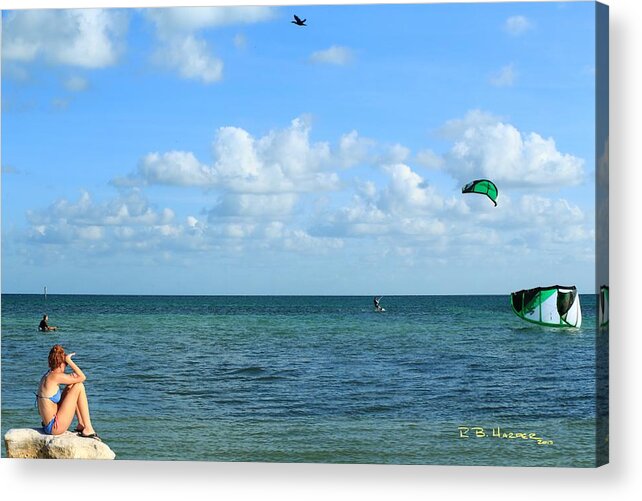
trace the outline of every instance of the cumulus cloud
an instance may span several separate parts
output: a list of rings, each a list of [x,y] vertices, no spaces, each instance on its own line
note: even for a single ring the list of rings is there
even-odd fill
[[[310,123],[304,119],[294,119],[288,129],[273,130],[264,136],[256,139],[245,130],[235,127],[221,127],[217,133],[213,146],[215,161],[212,169],[219,183],[234,191],[255,193],[278,192],[292,192],[337,189],[339,180],[336,174],[327,171],[331,157],[330,147],[326,142],[311,143],[310,138]]]
[[[227,194],[223,196],[217,205],[209,214],[212,219],[223,216],[236,216],[247,217],[257,219],[271,219],[288,215],[291,213],[298,199],[298,195],[291,193],[284,193],[280,194]]]
[[[178,258],[186,252],[215,252],[233,254],[246,251],[253,252],[259,249],[270,249],[295,253],[316,254],[343,247],[343,241],[337,237],[313,236],[295,223],[287,225],[278,219],[290,212],[298,197],[292,194],[270,195],[228,195],[203,220],[191,214],[180,221],[171,208],[158,209],[151,205],[139,189],[132,189],[104,202],[95,202],[88,192],[83,191],[77,200],[59,199],[44,209],[29,211],[27,215],[29,226],[26,236],[29,241],[51,248],[53,252],[64,249],[65,256],[77,250],[85,257],[96,254],[105,255],[136,252],[140,261],[154,255],[162,255],[164,260]]]
[[[160,36],[164,37],[179,33],[188,34],[200,30],[238,24],[249,24],[267,21],[274,18],[276,12],[272,7],[260,6],[242,6],[238,7],[182,7],[149,9],[145,11],[145,15],[154,23]]]
[[[524,16],[520,15],[515,15],[517,16],[512,16],[507,19],[504,25],[504,30],[513,36],[518,36],[524,33],[532,28],[532,24],[530,20]]]
[[[439,235],[444,232],[445,227],[438,217],[446,202],[443,197],[418,174],[404,163],[382,164],[379,170],[386,176],[387,182],[383,187],[378,187],[373,181],[361,181],[357,183],[356,192],[352,199],[351,204],[323,216],[324,220],[318,222],[314,231],[319,234],[362,237],[369,236],[411,235],[424,237]]]
[[[90,195],[87,191],[83,191],[78,201],[74,203],[62,198],[55,202],[46,209],[39,211],[27,211],[27,217],[30,223],[37,226],[55,224],[62,221],[80,226],[158,225],[170,222],[174,216],[172,209],[165,209],[159,212],[153,209],[139,190],[135,189],[106,203],[100,204],[93,202]]]
[[[378,202],[379,206],[388,212],[399,215],[405,215],[430,212],[443,206],[443,200],[437,193],[434,187],[427,184],[422,177],[405,164],[383,165],[383,171],[389,175],[389,183],[383,191]]]
[[[271,7],[256,6],[254,7],[190,7],[151,9],[145,10],[145,15],[154,25],[158,46],[152,59],[155,63],[168,69],[176,71],[184,79],[197,80],[207,85],[222,80],[224,64],[221,58],[214,55],[206,40],[202,37],[196,36],[198,32],[227,25],[255,23],[271,19],[275,13]],[[242,35],[234,40],[237,47],[244,46],[245,40]]]
[[[341,207],[328,209],[322,212],[310,228],[313,235],[371,242],[375,240],[382,249],[398,252],[400,258],[434,260],[441,256],[450,263],[468,260],[497,253],[513,252],[516,246],[523,251],[537,247],[539,259],[563,255],[562,246],[571,243],[590,249],[594,235],[590,220],[582,209],[565,199],[552,199],[536,194],[524,194],[513,200],[508,190],[503,190],[500,206],[494,207],[484,196],[462,196],[458,190],[454,193],[433,186],[406,163],[380,164],[379,171],[386,176],[383,185],[370,180],[361,180],[356,183],[353,198]]]
[[[387,164],[404,163],[409,158],[410,154],[410,149],[400,144],[397,143],[386,147],[384,151],[378,156],[377,161],[380,164]]]
[[[504,66],[497,72],[492,75],[490,79],[491,84],[497,87],[503,87],[512,86],[516,80],[517,74],[512,63],[508,65]]]
[[[314,52],[310,57],[310,62],[321,64],[344,65],[349,64],[353,59],[353,52],[348,48],[334,45],[327,49]]]
[[[338,151],[335,153],[335,157],[340,161],[342,167],[347,168],[352,167],[360,163],[371,159],[371,152],[375,146],[375,142],[371,139],[360,136],[356,130],[354,130],[342,136],[339,141]]]
[[[535,195],[523,195],[519,201],[516,213],[522,223],[533,225],[541,228],[550,225],[554,227],[571,227],[584,221],[585,217],[583,212],[579,207],[572,205],[565,199],[551,200],[541,196]]]
[[[282,259],[291,254],[327,254],[344,253],[368,260],[374,246],[407,262],[437,264],[440,258],[453,267],[483,256],[511,256],[537,248],[537,259],[562,259],[569,244],[581,248],[589,260],[595,234],[583,208],[563,198],[547,198],[542,191],[532,192],[531,186],[572,185],[583,177],[581,160],[558,152],[552,139],[546,139],[534,133],[525,134],[509,123],[490,114],[474,111],[463,118],[447,122],[440,131],[452,144],[444,156],[426,149],[415,154],[401,143],[381,147],[352,130],[331,141],[313,141],[309,117],[296,118],[286,127],[255,135],[240,127],[219,127],[212,141],[212,160],[206,163],[187,151],[151,152],[140,159],[137,170],[128,177],[113,182],[123,190],[112,200],[97,203],[85,191],[77,201],[59,200],[42,210],[29,212],[30,239],[46,244],[62,244],[91,252],[148,251],[148,255],[159,252],[223,252],[227,256],[241,255],[245,252]],[[201,189],[211,201],[196,214],[177,217],[173,210],[156,208],[146,200],[140,188],[122,189],[133,184],[190,187]],[[500,204],[495,208],[484,196],[464,195],[444,174],[465,182],[480,176],[494,179],[500,187]],[[439,172],[416,170],[421,164]]]
[[[433,151],[429,149],[425,149],[418,152],[415,159],[418,164],[423,166],[429,169],[439,169],[442,167],[444,162],[442,157]]]
[[[290,251],[303,252],[322,253],[328,250],[337,250],[343,248],[344,242],[338,238],[330,238],[313,236],[303,230],[290,230],[284,235],[283,242],[283,248]]]
[[[111,253],[121,251],[155,250],[161,244],[186,246],[193,241],[194,227],[198,224],[194,217],[193,225],[176,223],[174,212],[168,208],[158,210],[151,206],[139,190],[131,190],[105,202],[95,202],[87,191],[82,192],[77,201],[59,199],[43,210],[27,211],[28,228],[27,239],[40,245],[62,246],[69,251],[75,250],[91,253]]]
[[[127,22],[126,16],[122,11],[95,9],[72,9],[52,10],[36,10],[10,11],[3,19],[3,31],[2,58],[10,61],[29,62],[41,58],[52,64],[68,65],[86,68],[102,68],[115,64],[123,49]]]
[[[584,178],[583,160],[570,154],[565,154],[558,151],[553,138],[545,138],[535,132],[523,133],[514,126],[505,122],[494,116],[478,111],[471,111],[462,119],[448,121],[442,129],[444,136],[453,141],[454,145],[444,157],[444,169],[460,182],[478,178],[488,178],[507,186],[530,186],[534,187],[555,186],[570,186],[580,184]]]
[[[219,128],[215,135],[212,146],[214,161],[208,165],[201,162],[190,152],[173,151],[166,153],[150,153],[141,160],[136,173],[126,178],[115,179],[113,183],[121,186],[133,184],[137,181],[147,184],[158,184],[207,188],[219,188],[234,193],[259,194],[282,193],[297,193],[315,191],[331,191],[340,188],[339,175],[333,169],[346,168],[357,164],[368,156],[372,142],[352,131],[339,138],[338,145],[332,147],[328,142],[312,142],[310,138],[311,126],[309,119],[302,117],[294,119],[288,128],[272,130],[260,137],[256,137],[240,127],[227,126]]]
[[[142,178],[149,184],[160,184],[182,186],[207,186],[215,184],[215,179],[214,174],[211,169],[200,163],[192,152],[172,151],[163,154],[156,153],[149,153],[140,160],[138,167],[138,171]]]
[[[155,52],[153,59],[156,64],[173,70],[177,70],[180,76],[186,79],[199,80],[203,83],[208,84],[221,80],[223,72],[223,61],[211,54],[208,45],[203,39],[198,39],[192,35],[173,37],[172,39],[163,41],[160,48]]]

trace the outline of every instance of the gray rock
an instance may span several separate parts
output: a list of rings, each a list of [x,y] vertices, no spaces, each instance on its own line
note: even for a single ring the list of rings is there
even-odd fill
[[[8,430],[4,437],[8,458],[67,459],[115,459],[115,453],[103,442],[93,439],[80,437],[69,431],[57,436],[44,434],[41,428],[16,428]]]

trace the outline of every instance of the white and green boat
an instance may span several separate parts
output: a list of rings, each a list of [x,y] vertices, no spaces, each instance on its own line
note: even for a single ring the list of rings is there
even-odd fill
[[[540,325],[554,327],[572,327],[579,328],[582,322],[582,318],[579,295],[575,286],[564,286],[555,285],[547,287],[540,287],[522,290],[511,293],[511,306],[516,315],[526,321]]]

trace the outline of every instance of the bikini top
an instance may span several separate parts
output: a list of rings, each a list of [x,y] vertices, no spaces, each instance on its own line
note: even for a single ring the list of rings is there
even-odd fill
[[[58,390],[53,396],[48,397],[40,395],[37,393],[35,393],[36,397],[36,403],[37,405],[37,400],[38,398],[47,399],[51,400],[54,403],[59,403],[61,399],[61,391],[59,387]],[[46,372],[41,379],[47,376],[47,375],[50,371]]]
[[[42,396],[37,394],[38,393],[35,394],[37,398],[49,399],[54,403],[59,403],[61,399],[61,391],[59,388],[58,391],[53,395],[49,397]]]

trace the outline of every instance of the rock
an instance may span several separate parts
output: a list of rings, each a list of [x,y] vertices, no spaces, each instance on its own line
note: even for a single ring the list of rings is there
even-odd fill
[[[8,458],[67,459],[115,459],[115,453],[104,443],[98,440],[80,437],[69,431],[57,436],[44,434],[41,428],[16,428],[8,430],[4,437]]]

